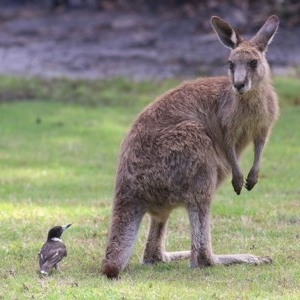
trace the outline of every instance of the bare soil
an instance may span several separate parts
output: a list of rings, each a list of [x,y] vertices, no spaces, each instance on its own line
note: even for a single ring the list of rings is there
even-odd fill
[[[23,76],[62,77],[88,79],[108,78],[120,76],[135,80],[143,80],[168,78],[173,77],[192,77],[201,75],[222,74],[226,73],[226,61],[229,51],[221,46],[217,38],[210,28],[209,21],[195,16],[187,17],[170,12],[156,14],[147,12],[79,10],[48,12],[44,10],[21,8],[2,8],[0,12],[0,74],[7,74]],[[300,28],[289,29],[281,27],[268,52],[268,58],[274,73],[287,73],[291,68],[299,70],[300,62]],[[242,29],[249,34],[248,28]],[[249,27],[250,33],[255,29]]]

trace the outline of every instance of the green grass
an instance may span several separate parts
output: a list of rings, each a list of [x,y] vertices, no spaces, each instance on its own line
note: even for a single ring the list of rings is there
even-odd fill
[[[0,179],[0,299],[237,299],[299,299],[300,265],[300,210],[299,163],[300,159],[299,102],[299,80],[291,78],[276,78],[275,85],[280,96],[281,113],[263,157],[259,184],[250,193],[244,190],[240,196],[235,196],[229,180],[219,190],[213,203],[212,216],[212,240],[215,253],[234,253],[251,252],[258,255],[269,255],[275,260],[272,265],[254,267],[243,265],[190,270],[187,261],[143,267],[140,263],[147,232],[147,216],[143,221],[131,260],[119,281],[109,281],[100,274],[100,265],[104,252],[109,221],[115,169],[119,144],[137,113],[156,96],[176,84],[176,80],[157,83],[131,83],[121,79],[111,81],[93,82],[58,80],[19,79],[2,77],[0,81],[0,168],[1,172]],[[70,222],[74,225],[62,236],[68,248],[68,257],[60,264],[60,270],[45,278],[41,278],[36,272],[38,268],[37,254],[51,226]],[[168,250],[188,249],[190,241],[187,214],[180,208],[171,215],[167,245]],[[248,149],[241,162],[245,174],[252,162],[252,149]]]

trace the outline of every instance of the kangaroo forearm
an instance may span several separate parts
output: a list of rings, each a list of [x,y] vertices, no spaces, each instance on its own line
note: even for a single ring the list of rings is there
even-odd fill
[[[227,157],[229,161],[232,171],[232,184],[235,192],[239,195],[242,189],[244,182],[244,180],[242,172],[239,166],[237,156],[234,147],[228,147],[227,150]]]
[[[254,158],[252,167],[249,172],[246,180],[246,184],[245,185],[246,189],[250,191],[256,184],[258,181],[258,177],[260,166],[261,158],[263,150],[266,140],[266,136],[265,136],[257,138],[254,142]]]

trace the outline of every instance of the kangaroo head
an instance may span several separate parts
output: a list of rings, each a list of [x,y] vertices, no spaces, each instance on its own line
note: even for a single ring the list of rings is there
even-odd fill
[[[231,49],[231,52],[228,60],[229,68],[229,73],[231,77],[233,88],[238,94],[243,94],[263,83],[264,79],[269,71],[269,67],[265,57],[265,54],[267,47],[271,42],[278,28],[279,20],[277,16],[272,15],[265,23],[253,38],[247,41],[242,38],[239,33],[226,22],[220,18],[215,16],[211,18],[211,23],[213,28],[218,36],[219,39],[224,46]]]

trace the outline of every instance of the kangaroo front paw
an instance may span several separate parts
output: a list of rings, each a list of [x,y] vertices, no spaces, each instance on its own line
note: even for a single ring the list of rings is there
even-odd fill
[[[251,179],[247,178],[246,180],[245,187],[248,191],[252,190],[255,185],[256,185],[257,181],[255,181]]]
[[[232,179],[231,183],[232,181],[232,185],[234,189],[234,190],[238,196],[241,192],[242,188],[244,184],[244,179],[242,173],[241,175],[235,176],[234,175]]]
[[[257,172],[250,170],[250,171],[247,177],[245,185],[245,188],[250,191],[251,190],[252,190],[254,186],[255,186],[258,181],[258,176]]]

